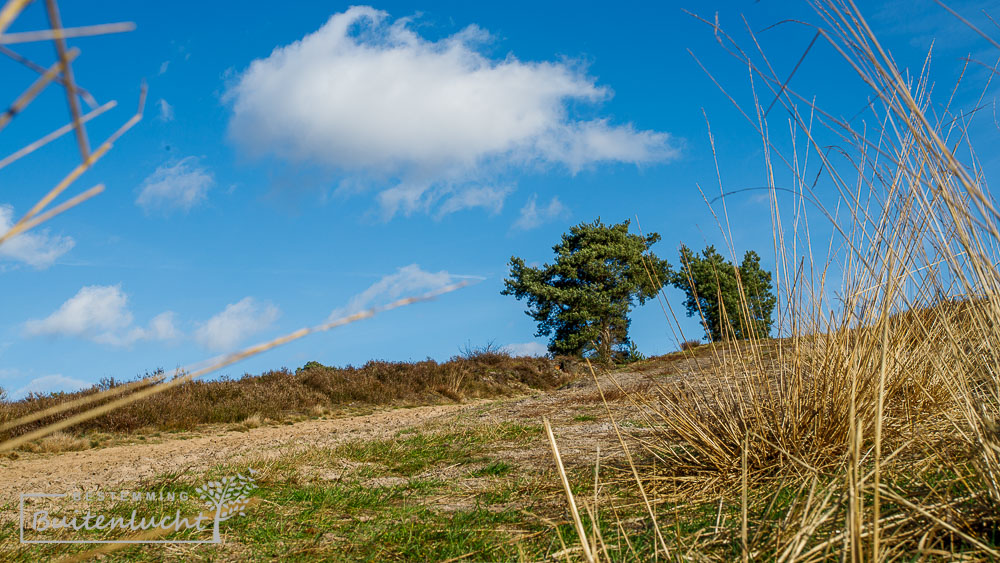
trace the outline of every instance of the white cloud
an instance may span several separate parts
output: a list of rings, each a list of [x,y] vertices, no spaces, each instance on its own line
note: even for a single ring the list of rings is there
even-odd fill
[[[525,343],[517,343],[509,344],[503,348],[513,356],[545,356],[548,352],[547,346],[538,342],[527,342]]]
[[[33,379],[24,386],[10,393],[9,398],[13,400],[18,400],[24,398],[30,393],[37,393],[72,392],[91,387],[94,384],[81,380],[64,376],[60,374],[54,374]]]
[[[175,325],[175,313],[168,311],[155,316],[149,323],[149,327],[146,331],[150,338],[156,340],[168,340],[177,338],[182,335]]]
[[[158,102],[159,112],[159,117],[161,121],[168,122],[174,120],[174,109],[166,100],[161,98]]]
[[[0,245],[0,259],[19,261],[38,269],[43,269],[49,267],[61,256],[73,248],[76,242],[68,236],[51,235],[47,229],[35,229],[20,234],[14,237]],[[12,206],[0,203],[0,234],[5,233],[14,225],[14,210]]]
[[[436,273],[424,271],[416,263],[399,268],[396,273],[386,275],[363,291],[352,298],[346,307],[334,310],[328,319],[332,320],[356,313],[372,307],[387,304],[402,297],[426,293],[443,287],[453,283],[454,276],[443,270]]]
[[[578,101],[597,103],[611,98],[611,93],[576,65],[566,62],[524,62],[511,55],[496,61],[481,53],[481,44],[491,38],[475,25],[438,41],[425,40],[409,27],[409,17],[390,22],[387,13],[368,7],[355,7],[331,17],[320,29],[288,45],[276,48],[268,58],[254,60],[227,91],[225,98],[232,106],[229,137],[254,154],[270,153],[294,161],[308,161],[398,184],[378,198],[386,215],[428,209],[440,199],[485,177],[519,165],[558,164],[573,172],[597,162],[649,163],[670,159],[678,154],[667,133],[636,129],[632,124],[614,125],[608,119],[575,120],[568,107]]]
[[[178,161],[165,164],[159,167],[145,179],[139,188],[140,192],[135,202],[148,212],[154,209],[160,209],[166,212],[177,210],[187,211],[207,198],[207,192],[215,183],[212,173],[199,165],[196,157],[188,157]]]
[[[468,187],[445,199],[439,208],[437,214],[438,218],[468,208],[482,207],[488,210],[492,214],[498,214],[502,209],[506,196],[514,190],[510,188]]]
[[[560,201],[557,197],[553,197],[547,206],[540,209],[537,205],[537,194],[533,194],[526,205],[521,209],[519,217],[512,227],[519,230],[528,230],[533,229],[548,221],[554,220],[567,214],[568,210]]]
[[[273,305],[265,303],[259,303],[251,297],[247,297],[236,303],[227,305],[223,311],[212,317],[198,328],[195,333],[196,340],[204,347],[218,351],[228,351],[233,349],[243,340],[263,330],[277,319],[280,314],[279,310]]]
[[[175,312],[168,311],[158,315],[152,319],[147,327],[131,327],[125,331],[101,333],[92,338],[95,342],[117,346],[127,346],[137,341],[144,340],[158,340],[163,341],[176,339],[183,335],[175,326]]]
[[[170,62],[169,60],[168,60],[161,63],[159,71],[159,75],[162,75],[166,73],[168,69]]]
[[[26,321],[25,332],[31,336],[70,336],[88,339],[99,343],[117,346],[127,346],[139,340],[167,340],[176,338],[181,335],[174,325],[174,313],[168,311],[154,317],[148,327],[133,326],[133,313],[128,309],[128,298],[119,285],[113,286],[85,286],[45,319]]]
[[[28,333],[34,335],[64,335],[85,336],[124,328],[131,324],[133,317],[127,306],[127,297],[121,290],[121,286],[85,286],[79,290],[77,294],[62,304],[59,309],[43,320],[31,320],[26,323]]]

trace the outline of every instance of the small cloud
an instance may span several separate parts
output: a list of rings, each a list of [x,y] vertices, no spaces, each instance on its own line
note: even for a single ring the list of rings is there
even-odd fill
[[[147,332],[151,339],[160,340],[167,340],[176,339],[182,335],[175,325],[175,313],[171,311],[167,311],[158,315],[151,320]]]
[[[167,72],[170,62],[169,60],[168,60],[161,63],[158,74],[161,75],[165,74]]]
[[[223,311],[212,317],[200,326],[195,333],[195,339],[206,348],[218,351],[226,351],[234,349],[238,344],[247,338],[265,329],[279,317],[280,313],[277,307],[266,303],[259,303],[251,297],[247,297],[236,303],[227,305]]]
[[[51,235],[48,229],[36,229],[25,232],[14,237],[0,245],[0,259],[22,262],[38,269],[43,269],[52,265],[57,259],[75,246],[75,241],[68,236]],[[14,210],[12,206],[0,203],[0,234],[5,233],[14,226]]]
[[[54,374],[33,379],[26,385],[10,393],[10,399],[17,400],[24,398],[31,393],[39,393],[44,394],[58,392],[72,392],[91,387],[93,384],[85,381],[64,376],[60,374]]]
[[[113,286],[85,286],[45,319],[26,321],[25,330],[29,336],[65,336],[83,338],[99,343],[115,346],[127,346],[139,340],[167,340],[176,338],[181,335],[174,325],[174,313],[168,311],[157,316],[151,321],[148,327],[133,326],[133,313],[128,309],[128,298],[119,285]]]
[[[348,175],[360,175],[388,186],[377,198],[384,215],[430,210],[437,201],[447,206],[442,215],[462,208],[462,190],[457,200],[441,198],[459,188],[479,185],[518,169],[554,166],[573,173],[600,163],[650,164],[668,161],[679,156],[679,146],[667,132],[638,129],[634,124],[575,115],[575,106],[597,106],[612,97],[612,89],[597,82],[580,63],[565,60],[523,61],[511,54],[499,59],[489,55],[490,33],[474,25],[445,38],[423,38],[410,17],[392,20],[388,13],[366,6],[355,6],[332,16],[320,29],[286,45],[277,47],[265,58],[254,60],[228,84],[223,98],[233,108],[228,127],[229,138],[252,155],[273,155],[291,162],[311,162]]]
[[[547,355],[548,351],[547,347],[541,343],[532,341],[534,342],[518,343],[509,344],[503,348],[513,356],[530,356],[535,357]]]
[[[175,210],[188,211],[206,199],[208,191],[215,183],[212,173],[199,165],[197,157],[188,157],[178,161],[165,164],[159,167],[140,184],[136,204],[143,208],[148,212],[158,209],[168,212]]]
[[[440,218],[446,215],[465,209],[479,207],[486,209],[492,214],[496,214],[501,211],[507,195],[512,192],[512,188],[474,187],[476,188],[466,188],[444,200],[438,211],[437,217]]]
[[[568,213],[568,209],[561,203],[557,197],[553,197],[547,206],[540,208],[537,205],[537,194],[533,194],[526,205],[520,211],[520,215],[516,222],[511,227],[516,230],[530,230],[536,228],[546,222],[554,220],[564,216]]]
[[[159,112],[159,118],[161,121],[168,122],[174,120],[174,109],[166,100],[161,98],[158,102]]]
[[[147,327],[132,327],[122,332],[103,332],[92,339],[96,342],[116,346],[128,346],[139,340],[155,340],[164,341],[176,339],[183,335],[174,325],[175,313],[171,311],[167,311],[158,315],[152,319]]]
[[[118,286],[84,286],[72,297],[62,304],[58,310],[42,320],[29,320],[26,324],[27,332],[31,335],[67,335],[92,337],[97,334],[122,329],[130,325],[133,319],[132,313],[127,309],[127,297]]]
[[[334,310],[328,318],[332,320],[353,314],[372,307],[386,304],[404,296],[426,293],[451,284],[454,276],[445,271],[433,273],[422,270],[416,263],[399,268],[396,273],[386,275],[363,291],[352,298],[346,307]]]

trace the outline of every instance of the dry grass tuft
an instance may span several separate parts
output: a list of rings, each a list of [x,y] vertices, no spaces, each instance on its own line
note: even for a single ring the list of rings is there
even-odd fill
[[[38,453],[58,453],[72,451],[81,451],[89,448],[90,444],[88,439],[71,435],[63,432],[56,432],[37,441],[28,443],[19,448],[23,451]]]
[[[259,413],[255,413],[241,422],[246,427],[251,429],[260,427],[263,423],[262,417]]]
[[[870,89],[870,103],[851,121],[826,112],[788,86],[787,76],[777,76],[752,31],[753,52],[744,50],[712,20],[702,20],[751,77],[752,103],[737,107],[760,134],[769,193],[777,267],[779,340],[722,341],[709,348],[710,361],[687,377],[654,384],[652,394],[628,393],[657,435],[642,441],[647,459],[632,465],[640,490],[656,493],[646,507],[668,500],[680,504],[718,500],[716,523],[691,537],[672,535],[688,558],[796,561],[835,559],[857,561],[941,556],[959,552],[962,559],[1000,559],[1000,320],[1000,220],[968,136],[969,116],[932,101],[929,56],[916,77],[898,68],[852,2],[823,0],[813,3],[819,22],[812,30],[843,57],[848,66]],[[816,261],[808,213],[817,211],[830,223],[827,257]],[[771,107],[784,110],[780,125],[792,134],[788,144],[772,140],[766,117]],[[731,242],[726,211],[724,204],[718,225]],[[792,191],[791,205],[779,204],[778,191]],[[653,519],[651,525],[668,538],[673,530]],[[664,543],[653,550],[669,558],[671,549]],[[727,526],[725,506],[735,507]]]
[[[680,351],[690,351],[695,349],[702,345],[701,341],[696,339],[688,340],[681,342],[680,347]]]

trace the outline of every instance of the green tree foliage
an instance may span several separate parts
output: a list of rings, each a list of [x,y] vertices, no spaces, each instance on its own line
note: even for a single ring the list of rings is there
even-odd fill
[[[680,269],[671,277],[671,284],[686,293],[685,305],[688,316],[697,316],[702,319],[706,337],[713,341],[725,338],[746,339],[751,337],[766,338],[769,334],[773,323],[772,316],[777,301],[772,292],[771,273],[761,268],[759,256],[753,251],[747,251],[738,269],[710,245],[698,255],[682,244],[680,250]]]
[[[630,349],[628,313],[637,301],[640,305],[655,295],[672,277],[669,264],[649,252],[650,246],[660,240],[659,234],[651,233],[645,237],[629,233],[629,220],[619,224],[604,225],[599,218],[594,222],[573,226],[553,248],[556,256],[554,263],[535,268],[526,266],[523,259],[513,256],[510,261],[510,278],[505,280],[505,289],[500,293],[527,300],[529,307],[528,313],[538,324],[537,336],[550,336],[549,352],[559,355],[595,355],[603,361],[612,360],[614,353]]]

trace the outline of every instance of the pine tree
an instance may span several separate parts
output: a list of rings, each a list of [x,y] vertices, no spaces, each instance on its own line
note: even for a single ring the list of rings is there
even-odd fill
[[[642,304],[657,293],[671,278],[670,265],[649,252],[650,246],[660,240],[659,234],[651,233],[644,237],[629,233],[630,221],[605,226],[599,218],[592,223],[582,223],[571,228],[554,247],[555,261],[538,268],[528,267],[522,258],[512,257],[510,261],[510,278],[505,280],[503,295],[512,295],[519,300],[527,299],[529,306],[527,313],[539,324],[536,336],[550,336],[549,351],[557,355],[594,355],[602,361],[610,361],[614,354],[629,349],[629,312],[636,302]]]
[[[685,292],[686,298],[684,303],[688,316],[696,316],[702,319],[706,337],[713,341],[729,338],[742,339],[768,337],[773,323],[772,316],[777,300],[772,292],[771,273],[761,268],[759,256],[753,251],[747,251],[738,269],[718,253],[714,246],[708,246],[698,255],[682,244],[680,250],[680,268],[671,278],[671,284]]]

